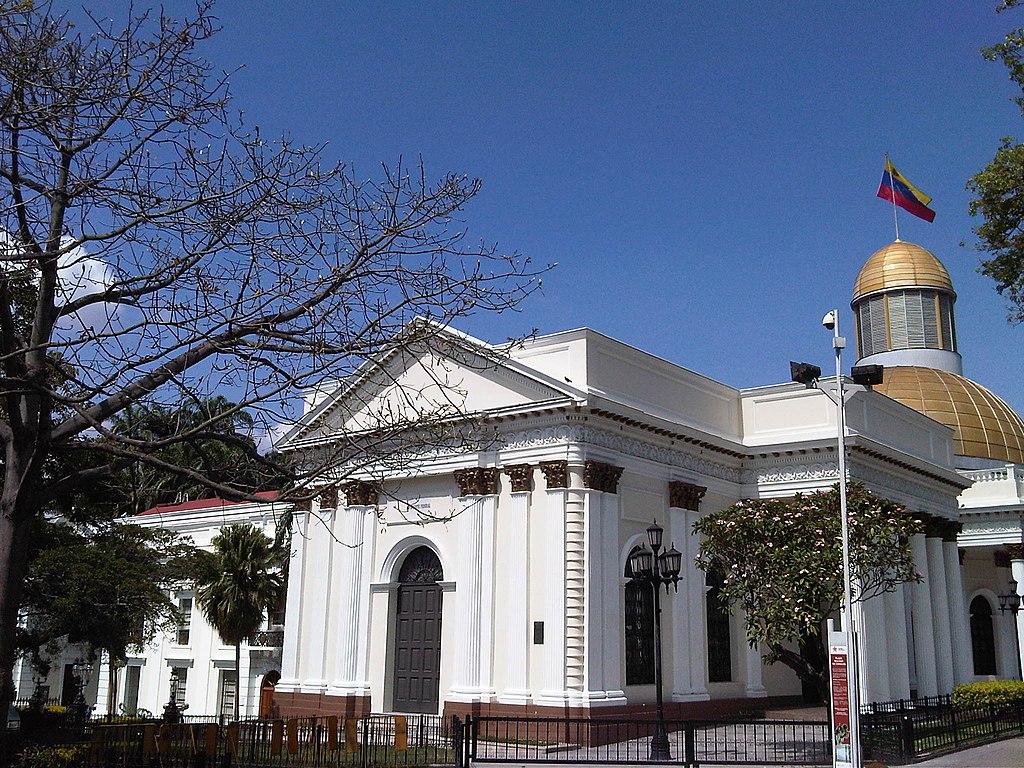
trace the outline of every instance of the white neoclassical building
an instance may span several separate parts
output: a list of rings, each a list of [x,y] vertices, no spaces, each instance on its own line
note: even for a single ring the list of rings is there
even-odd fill
[[[664,601],[665,696],[679,713],[707,713],[750,705],[748,700],[801,694],[797,680],[784,666],[766,667],[744,640],[741,617],[723,615],[707,597],[715,588],[692,563],[699,543],[691,528],[697,517],[749,497],[782,497],[828,487],[837,480],[836,409],[825,394],[793,383],[737,390],[585,328],[537,337],[500,354],[484,342],[447,330],[443,346],[393,355],[356,380],[310,397],[305,418],[284,440],[283,450],[323,451],[372,424],[371,413],[393,413],[410,391],[426,410],[453,402],[494,430],[494,439],[480,450],[422,453],[355,482],[344,469],[323,478],[324,491],[312,508],[297,511],[281,677],[274,697],[283,711],[295,713],[389,711],[604,714],[647,707],[655,700],[643,603],[625,579],[627,557],[655,518],[685,558],[680,593]],[[848,407],[849,474],[875,492],[904,504],[928,523],[912,545],[923,580],[866,603],[863,694],[870,701],[947,693],[957,682],[1018,675],[1013,617],[999,615],[997,595],[1008,587],[1010,558],[1021,568],[1021,471],[1024,422],[997,397],[961,376],[953,316],[954,292],[943,265],[924,249],[897,241],[870,257],[857,280],[854,298],[859,358],[887,365],[885,385],[852,395]]]
[[[741,616],[724,614],[714,599],[715,584],[692,564],[699,544],[692,525],[698,517],[746,498],[781,497],[829,487],[837,480],[837,409],[824,392],[789,383],[737,390],[593,331],[582,329],[540,336],[508,350],[445,329],[438,344],[394,354],[333,389],[309,394],[305,416],[279,447],[325,455],[374,426],[379,415],[459,412],[471,417],[481,438],[477,446],[398,453],[372,473],[340,466],[324,475],[317,501],[295,510],[287,604],[280,648],[248,647],[241,669],[243,713],[267,709],[271,683],[275,710],[284,714],[357,714],[370,711],[611,714],[644,709],[656,700],[651,666],[650,601],[626,580],[627,558],[655,519],[684,558],[680,591],[663,601],[664,696],[675,714],[710,714],[749,707],[752,700],[801,695],[800,684],[785,666],[766,666],[744,639]],[[853,304],[858,362],[885,365],[884,384],[850,396],[847,412],[848,472],[874,492],[900,502],[927,522],[912,544],[922,581],[865,603],[862,688],[867,702],[947,693],[958,682],[1019,676],[1020,627],[998,608],[1012,578],[1024,585],[1024,422],[998,397],[963,376],[954,323],[955,292],[944,266],[927,250],[898,240],[868,258],[855,282]],[[186,668],[186,699],[195,713],[225,711],[235,677],[229,648],[220,646],[193,609],[188,645],[164,637],[131,663],[118,696],[154,710],[170,696],[170,678]],[[163,510],[145,522],[169,526],[205,543],[230,518],[272,523],[275,505],[225,506],[218,502]]]
[[[76,695],[76,676],[85,683],[84,698],[97,714],[147,711],[159,717],[171,697],[188,714],[231,716],[236,695],[241,695],[240,710],[245,718],[271,712],[270,689],[279,675],[283,634],[283,611],[268,616],[265,626],[242,646],[240,671],[235,670],[234,646],[226,645],[200,612],[192,585],[185,585],[170,596],[178,610],[177,624],[141,650],[130,655],[126,665],[116,671],[115,684],[111,687],[107,654],[103,653],[84,674],[75,666],[87,656],[84,648],[66,645],[50,661],[48,676],[40,678],[25,658],[20,660],[14,674],[19,699],[26,700],[41,686],[42,698],[69,705]],[[199,548],[212,549],[212,540],[223,527],[236,524],[254,525],[273,538],[277,522],[289,507],[275,503],[232,502],[219,499],[203,499],[183,503],[159,505],[135,517],[132,522],[141,526],[166,528],[187,537]],[[276,494],[262,494],[269,499]]]

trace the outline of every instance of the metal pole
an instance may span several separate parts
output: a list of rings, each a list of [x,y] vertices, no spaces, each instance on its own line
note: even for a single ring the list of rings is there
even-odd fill
[[[859,673],[857,632],[852,601],[852,579],[851,572],[847,491],[845,401],[845,389],[842,371],[842,351],[846,344],[845,338],[840,335],[839,316],[838,310],[833,310],[834,326],[833,345],[835,352],[837,395],[838,435],[838,464],[841,519],[844,594],[843,631],[847,633],[849,640],[849,677],[848,681],[851,760],[853,767],[861,767]]]
[[[665,723],[663,700],[663,693],[661,631],[661,611],[660,590],[662,580],[658,556],[659,547],[652,547],[653,553],[651,579],[651,585],[654,592],[655,676],[657,716],[657,722],[655,732],[651,740],[650,757],[651,761],[668,761],[672,759]]]

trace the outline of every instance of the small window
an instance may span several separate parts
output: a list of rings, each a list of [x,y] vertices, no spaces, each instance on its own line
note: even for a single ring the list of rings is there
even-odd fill
[[[179,709],[184,708],[186,704],[186,696],[188,673],[188,667],[173,667],[171,675],[171,689],[173,698]]]
[[[234,711],[235,701],[237,694],[237,682],[238,678],[236,670],[221,670],[220,691],[219,695],[220,703],[220,712],[221,716],[229,718],[234,717]]]
[[[190,629],[193,600],[191,597],[183,597],[178,599],[176,636],[175,639],[176,644],[181,645],[189,645],[190,641]]]
[[[992,609],[987,599],[981,596],[976,596],[970,605],[970,623],[974,671],[975,675],[997,675],[995,655],[995,645],[992,618]]]

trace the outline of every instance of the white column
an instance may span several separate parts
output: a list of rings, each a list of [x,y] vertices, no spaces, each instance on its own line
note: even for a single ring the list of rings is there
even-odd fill
[[[564,488],[549,488],[547,492],[546,507],[541,518],[537,522],[542,531],[544,546],[545,573],[550,583],[544,588],[545,602],[543,610],[544,622],[544,661],[541,690],[536,703],[544,705],[560,705],[566,702],[565,675],[565,510],[568,490]]]
[[[325,508],[314,502],[306,532],[308,539],[306,543],[308,563],[304,580],[304,602],[302,636],[304,645],[299,665],[301,693],[323,693],[327,688],[326,658],[328,616],[331,611],[331,570],[332,538],[331,531],[335,509]]]
[[[528,606],[530,589],[528,548],[530,521],[531,491],[511,492],[507,514],[503,514],[503,529],[507,535],[503,537],[503,548],[505,552],[505,569],[498,587],[503,596],[502,602],[505,607],[506,644],[505,685],[499,697],[500,702],[510,704],[526,704],[529,700],[529,646],[532,634],[529,624]]]
[[[860,653],[859,659],[861,688],[860,695],[862,704],[892,700],[893,696],[890,689],[889,647],[890,641],[888,630],[884,596],[876,596],[860,603],[859,625]]]
[[[455,701],[489,702],[494,694],[492,679],[493,589],[494,565],[494,518],[496,507],[496,496],[463,497],[464,510],[459,516],[458,550],[461,560],[457,578],[457,604],[458,626],[453,683],[448,699]]]
[[[684,515],[683,530],[676,546],[684,553],[682,572],[684,582],[680,587],[680,595],[676,598],[683,603],[687,617],[685,629],[686,635],[680,639],[688,649],[688,671],[684,674],[686,689],[673,694],[673,699],[680,701],[699,701],[711,699],[707,689],[707,635],[705,609],[705,573],[696,566],[696,559],[699,553],[700,535],[693,533],[693,525],[700,517],[699,511],[685,510]]]
[[[950,609],[951,636],[954,667],[954,681],[956,685],[973,681],[973,660],[968,615],[963,585],[962,574],[957,543],[955,537],[951,540],[943,542],[946,584]]]
[[[924,534],[915,534],[910,541],[915,565],[926,581],[910,585],[912,604],[914,635],[914,652],[918,683],[918,695],[922,697],[935,696],[939,694],[938,680],[936,670],[936,653],[935,636],[932,630],[934,623],[930,590],[930,573],[928,551]]]
[[[580,703],[625,704],[621,665],[622,609],[619,597],[621,580],[619,558],[619,494],[588,489],[585,493],[585,616],[585,683]]]
[[[109,699],[113,692],[110,689],[110,657],[108,651],[102,650],[100,656],[100,661],[97,673],[97,689],[94,710],[94,714],[104,714],[111,712],[118,714],[116,703],[112,708],[108,706]]]
[[[370,696],[369,683],[360,673],[359,654],[359,636],[364,623],[361,611],[369,587],[363,563],[365,553],[364,538],[366,516],[375,514],[376,506],[353,505],[339,508],[335,516],[334,536],[331,545],[333,551],[330,581],[340,586],[333,598],[329,636],[334,638],[331,678],[328,694],[338,696]]]
[[[685,701],[693,699],[693,683],[692,678],[693,656],[701,654],[701,646],[694,646],[691,639],[691,623],[700,624],[700,614],[691,598],[695,579],[703,580],[701,572],[696,570],[693,564],[696,554],[693,549],[697,541],[690,534],[689,512],[683,509],[670,507],[668,513],[667,539],[681,552],[681,562],[679,592],[670,598],[680,604],[673,606],[671,622],[662,626],[664,634],[670,637],[673,652],[671,668],[671,701]]]
[[[891,699],[909,699],[911,691],[911,678],[910,661],[908,655],[908,616],[905,605],[904,585],[900,584],[893,592],[888,592],[883,595],[885,621],[887,633],[884,639],[885,651],[888,656],[889,682],[889,695]]]
[[[297,690],[299,683],[299,664],[302,654],[299,645],[299,631],[303,618],[303,587],[305,580],[306,543],[309,517],[309,511],[301,511],[296,509],[293,513],[291,545],[286,601],[285,628],[282,655],[281,679],[276,687],[277,691],[288,692]]]
[[[1017,595],[1024,595],[1024,545],[1019,545],[1011,549],[1011,576],[1017,583]],[[1015,670],[1011,669],[1006,677],[1021,678],[1020,667],[1021,659],[1024,659],[1024,598],[1022,598],[1022,609],[1016,615],[1016,625],[1017,657],[1016,661],[1018,666]]]
[[[935,650],[934,663],[937,673],[937,682],[940,695],[949,693],[954,686],[953,659],[950,609],[945,577],[945,567],[942,548],[943,544],[941,537],[926,537],[926,544],[928,552],[928,581],[933,610],[933,626],[935,641]]]

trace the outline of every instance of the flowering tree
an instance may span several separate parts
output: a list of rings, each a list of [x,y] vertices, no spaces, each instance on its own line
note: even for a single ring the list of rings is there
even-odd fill
[[[694,530],[704,536],[697,566],[722,574],[721,599],[732,608],[744,610],[747,641],[765,649],[765,662],[785,664],[827,699],[827,667],[822,628],[825,620],[841,608],[843,593],[840,499],[837,485],[829,490],[787,499],[747,500],[699,519]],[[900,504],[875,496],[858,483],[848,487],[852,576],[854,580],[854,603],[895,589],[900,584],[922,580],[914,568],[909,536],[922,531],[922,523],[914,518]]]

